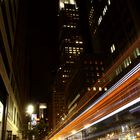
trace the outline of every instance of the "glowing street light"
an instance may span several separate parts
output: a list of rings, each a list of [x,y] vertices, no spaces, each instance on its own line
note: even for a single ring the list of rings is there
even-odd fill
[[[31,130],[32,128],[31,122],[32,122],[31,118],[32,114],[34,111],[34,106],[32,105],[28,105],[27,107],[27,111],[26,112],[30,115],[30,119],[28,123],[28,129]]]
[[[33,113],[34,109],[33,105],[29,105],[27,108],[27,113],[31,115]]]

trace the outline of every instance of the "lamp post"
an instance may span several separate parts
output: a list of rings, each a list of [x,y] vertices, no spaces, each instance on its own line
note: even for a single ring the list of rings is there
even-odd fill
[[[34,110],[34,109],[33,105],[28,105],[27,109],[27,113],[30,115],[30,122],[29,120],[30,126],[30,131],[31,129],[31,116]]]

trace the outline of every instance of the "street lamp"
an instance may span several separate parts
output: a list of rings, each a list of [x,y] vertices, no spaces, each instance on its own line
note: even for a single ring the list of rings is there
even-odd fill
[[[34,111],[34,109],[33,105],[28,105],[26,113],[27,112],[30,116],[29,126],[30,128],[29,129],[31,130],[31,123],[32,119],[31,121],[31,116]]]
[[[27,108],[27,113],[31,115],[33,113],[34,109],[33,105],[29,105]]]

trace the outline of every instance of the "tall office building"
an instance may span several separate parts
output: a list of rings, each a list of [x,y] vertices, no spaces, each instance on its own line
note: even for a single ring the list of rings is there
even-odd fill
[[[21,135],[20,130],[23,118],[24,109],[20,107],[24,107],[25,100],[29,91],[27,76],[28,78],[28,70],[26,69],[28,65],[28,56],[26,52],[26,48],[23,43],[25,38],[24,33],[25,33],[22,28],[18,28],[21,24],[21,18],[19,17],[22,17],[21,12],[18,11],[22,9],[22,4],[23,4],[21,0],[12,0],[8,1],[2,0],[0,2],[0,139],[2,140],[6,139],[11,140],[15,140],[18,136],[20,139]],[[24,57],[26,53],[27,57]],[[23,22],[22,22],[23,25],[25,23]]]
[[[67,103],[68,109],[67,107],[68,113],[68,114],[73,112],[73,111],[77,106],[77,104],[81,98],[85,95],[88,95],[91,90],[95,90],[93,91],[99,90],[106,91],[107,89],[105,86],[102,90],[101,87],[95,87],[94,85],[95,83],[99,83],[101,82],[100,78],[104,75],[105,69],[103,56],[100,55],[102,54],[92,54],[94,53],[89,54],[85,53],[81,60],[77,65],[78,65],[78,68],[75,72],[72,77],[69,81],[69,83],[67,86],[65,91],[68,95],[67,99]]]
[[[83,55],[84,49],[84,43],[83,39],[81,35],[79,20],[79,11],[75,1],[73,0],[60,0],[59,5],[59,41],[60,61],[60,66],[58,70],[57,69],[57,74],[55,83],[55,87],[53,95],[54,115],[56,119],[54,119],[54,124],[58,123],[65,115],[66,111],[66,95],[65,90],[66,86],[69,82],[69,80],[72,76],[73,72],[76,68],[76,64],[79,60],[82,53]]]
[[[134,40],[135,41],[139,34],[139,13],[137,1],[127,1],[123,0],[118,2],[117,1],[109,0],[104,1],[94,0],[90,0],[85,3],[86,4],[88,8],[88,16],[89,24],[92,41],[92,45],[94,52],[100,52],[104,53],[106,61],[107,66],[111,66],[114,62],[119,56],[122,53],[127,50],[128,47],[133,44]],[[128,57],[128,59],[128,64],[130,61]]]
[[[63,81],[62,79],[61,81],[63,86],[65,86],[65,83],[66,85],[69,78],[70,78],[72,69],[77,61],[79,60],[81,54],[83,54],[84,48],[84,44],[83,39],[81,33],[79,21],[79,12],[78,7],[77,7],[75,2],[74,1],[70,2],[66,1],[60,1],[60,9],[59,14],[60,28],[59,26],[60,31],[59,40],[60,60],[61,66],[60,66],[61,71],[64,71],[61,73]]]
[[[57,132],[52,133],[52,140],[60,137],[65,140],[74,139],[88,139],[86,140],[95,139],[95,140],[102,139],[139,139],[140,135],[137,133],[140,129],[140,122],[138,117],[140,114],[139,105],[140,107],[140,40],[140,13],[139,4],[137,0],[129,1],[131,0],[123,0],[119,1],[111,0],[90,0],[86,1],[81,1],[80,4],[88,10],[82,13],[87,13],[91,37],[92,43],[93,52],[96,54],[104,54],[102,55],[104,62],[104,73],[93,85],[90,89],[88,93],[83,96],[79,101],[74,109],[73,113],[69,117],[66,122],[59,127]],[[74,119],[73,115],[77,116]]]

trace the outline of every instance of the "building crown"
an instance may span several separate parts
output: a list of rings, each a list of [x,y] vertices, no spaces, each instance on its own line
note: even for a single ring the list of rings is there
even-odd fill
[[[61,0],[59,2],[59,6],[60,10],[65,7],[63,6],[66,4],[71,4],[76,5],[76,4],[75,0]]]

